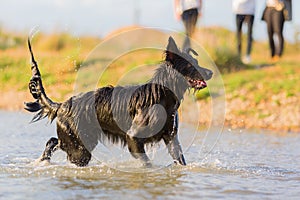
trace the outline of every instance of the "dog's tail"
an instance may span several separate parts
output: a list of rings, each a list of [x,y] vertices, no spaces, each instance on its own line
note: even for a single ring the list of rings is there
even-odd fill
[[[29,90],[33,97],[33,98],[37,100],[35,102],[31,102],[25,103],[25,109],[30,112],[39,112],[33,117],[32,122],[35,122],[48,116],[48,117],[51,122],[56,118],[57,114],[57,112],[61,104],[59,103],[54,102],[50,99],[47,96],[43,87],[41,76],[40,72],[38,68],[37,62],[35,61],[31,46],[30,40],[28,37],[28,45],[31,56],[31,65],[32,77],[29,83]]]

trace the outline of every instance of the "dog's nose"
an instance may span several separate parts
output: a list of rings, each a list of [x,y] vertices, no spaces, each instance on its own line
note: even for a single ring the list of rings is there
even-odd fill
[[[212,77],[213,73],[211,70],[206,69],[205,74],[206,72],[206,78],[209,79]]]

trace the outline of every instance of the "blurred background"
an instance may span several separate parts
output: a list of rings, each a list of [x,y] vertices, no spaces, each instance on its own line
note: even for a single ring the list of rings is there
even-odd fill
[[[118,28],[134,24],[149,27],[155,27],[179,31],[183,31],[183,26],[181,22],[176,20],[174,16],[173,0],[114,0],[110,1],[100,0],[26,0],[22,1],[16,0],[5,1],[1,0],[0,13],[0,27],[13,31],[23,31],[27,33],[34,27],[38,26],[38,29],[44,32],[49,32],[66,31],[76,36],[90,35],[103,37],[114,30]],[[198,26],[222,26],[231,30],[235,29],[234,15],[232,12],[231,1],[227,0],[203,0],[203,16],[198,22]],[[293,1],[293,21],[285,23],[284,34],[286,39],[292,43],[295,39],[295,34],[300,31],[300,11],[300,1]],[[267,40],[266,24],[260,20],[266,2],[258,0],[254,25],[254,39],[263,40]]]

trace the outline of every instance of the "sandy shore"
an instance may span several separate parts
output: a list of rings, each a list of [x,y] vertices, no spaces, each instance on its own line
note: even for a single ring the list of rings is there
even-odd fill
[[[257,129],[263,129],[270,130],[278,132],[293,132],[300,133],[300,107],[299,100],[296,96],[292,97],[288,97],[284,94],[280,94],[276,95],[273,95],[271,100],[267,102],[265,101],[255,104],[253,100],[249,97],[248,99],[232,98],[229,96],[226,97],[226,111],[224,125],[231,128],[236,129],[248,129],[252,128]],[[211,106],[211,101],[198,101],[199,105],[201,109],[201,116],[206,116],[200,118],[200,122],[204,124],[208,124],[212,121],[206,119],[212,119]],[[259,110],[259,112],[250,112],[255,106],[255,110]],[[280,100],[280,104],[278,104],[278,100]]]

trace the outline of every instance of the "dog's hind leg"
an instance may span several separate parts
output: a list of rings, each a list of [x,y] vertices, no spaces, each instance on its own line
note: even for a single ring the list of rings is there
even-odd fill
[[[178,163],[182,165],[186,165],[185,159],[183,155],[182,149],[180,143],[178,139],[178,133],[177,135],[178,129],[178,114],[177,111],[174,115],[173,122],[172,132],[163,136],[164,141],[168,149],[169,154],[171,155],[174,160],[175,163]]]
[[[58,139],[53,137],[51,138],[47,141],[45,149],[40,159],[40,161],[44,161],[45,160],[50,161],[52,155],[54,151],[56,151],[58,148]]]

